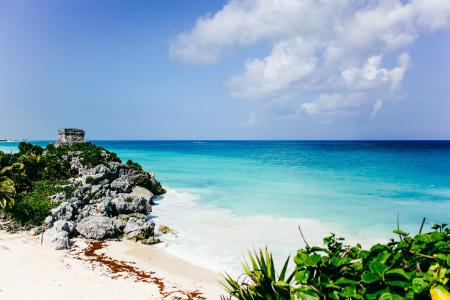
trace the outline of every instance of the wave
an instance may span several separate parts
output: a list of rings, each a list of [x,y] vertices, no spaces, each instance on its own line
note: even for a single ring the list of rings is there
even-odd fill
[[[247,250],[263,248],[267,246],[272,252],[276,261],[280,263],[289,255],[295,254],[296,249],[305,246],[297,229],[300,224],[308,243],[320,245],[323,237],[332,232],[353,237],[346,241],[352,244],[358,241],[368,245],[375,242],[383,241],[387,238],[380,235],[375,236],[372,229],[371,235],[361,234],[360,228],[356,231],[345,229],[339,224],[325,223],[312,219],[275,217],[267,215],[239,215],[229,210],[199,203],[195,195],[188,192],[169,189],[166,195],[158,200],[155,209],[156,223],[167,225],[175,230],[175,235],[168,234],[163,237],[164,242],[158,246],[164,249],[169,253],[197,265],[221,272],[225,271],[234,274],[241,274],[240,262],[247,255]]]

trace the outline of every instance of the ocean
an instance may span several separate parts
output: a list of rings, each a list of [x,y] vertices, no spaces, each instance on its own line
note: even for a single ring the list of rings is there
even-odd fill
[[[286,257],[304,244],[298,229],[299,224],[309,244],[320,244],[323,237],[331,232],[345,237],[349,244],[359,242],[364,246],[396,237],[391,231],[397,227],[397,213],[399,217],[400,229],[416,234],[425,216],[427,230],[434,223],[450,223],[450,142],[446,141],[92,141],[97,144],[117,153],[125,161],[130,159],[141,164],[146,170],[155,172],[157,177],[168,190],[167,194],[158,201],[153,213],[155,222],[173,227],[177,235],[164,236],[165,243],[158,245],[170,253],[211,269],[239,273],[241,261],[247,250],[268,246],[278,260]],[[17,143],[0,143],[0,150],[8,152],[17,150]],[[33,142],[43,145],[49,142]]]

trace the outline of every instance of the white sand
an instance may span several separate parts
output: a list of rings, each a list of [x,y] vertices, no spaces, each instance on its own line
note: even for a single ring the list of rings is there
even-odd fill
[[[154,272],[152,276],[162,279],[166,295],[172,291],[181,291],[185,293],[176,293],[163,297],[155,283],[137,282],[133,276],[115,278],[117,274],[112,274],[109,268],[88,260],[80,247],[85,243],[81,241],[76,242],[78,251],[81,259],[77,259],[75,254],[68,251],[56,251],[49,247],[40,245],[39,237],[29,235],[28,233],[12,234],[0,231],[0,299],[107,299],[172,299],[177,296],[187,300],[187,292],[199,290],[206,299],[218,299],[222,291],[218,281],[221,275],[193,265],[178,258],[171,256],[156,248],[137,244],[128,241],[118,242],[108,242],[108,246],[97,253],[104,253],[111,258],[128,262],[139,270],[147,272]]]

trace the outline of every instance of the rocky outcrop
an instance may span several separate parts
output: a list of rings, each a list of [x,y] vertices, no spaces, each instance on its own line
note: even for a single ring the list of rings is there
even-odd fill
[[[43,234],[42,240],[43,244],[50,244],[58,250],[64,249],[68,249],[70,245],[69,236],[73,233],[74,227],[73,223],[69,221],[59,220],[53,223],[53,227],[45,231]]]
[[[147,244],[151,244],[160,241],[154,238],[155,223],[149,219],[149,215],[152,211],[152,200],[154,193],[159,194],[164,191],[152,173],[148,173],[135,166],[112,161],[92,167],[83,165],[80,160],[81,153],[73,152],[70,157],[65,157],[70,163],[70,167],[73,173],[78,175],[70,179],[71,185],[75,188],[71,195],[60,193],[51,196],[52,201],[60,203],[45,220],[46,227],[50,227],[43,233],[43,242],[54,245],[56,249],[64,249],[70,246],[70,237],[81,236],[90,239],[100,240],[124,236],[131,239],[140,240]]]
[[[118,222],[116,218],[112,218],[105,216],[88,216],[81,219],[77,224],[75,228],[78,233],[87,238],[99,240],[116,237],[121,233],[120,222]]]

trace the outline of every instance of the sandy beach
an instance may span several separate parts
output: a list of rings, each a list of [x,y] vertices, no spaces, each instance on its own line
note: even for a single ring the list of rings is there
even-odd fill
[[[222,291],[218,281],[221,275],[207,269],[193,265],[185,261],[167,254],[163,250],[153,247],[141,245],[130,241],[115,241],[88,243],[84,240],[77,239],[70,250],[55,250],[50,247],[40,244],[40,236],[34,236],[27,232],[12,234],[0,230],[0,299],[79,299],[213,299],[218,299]]]

